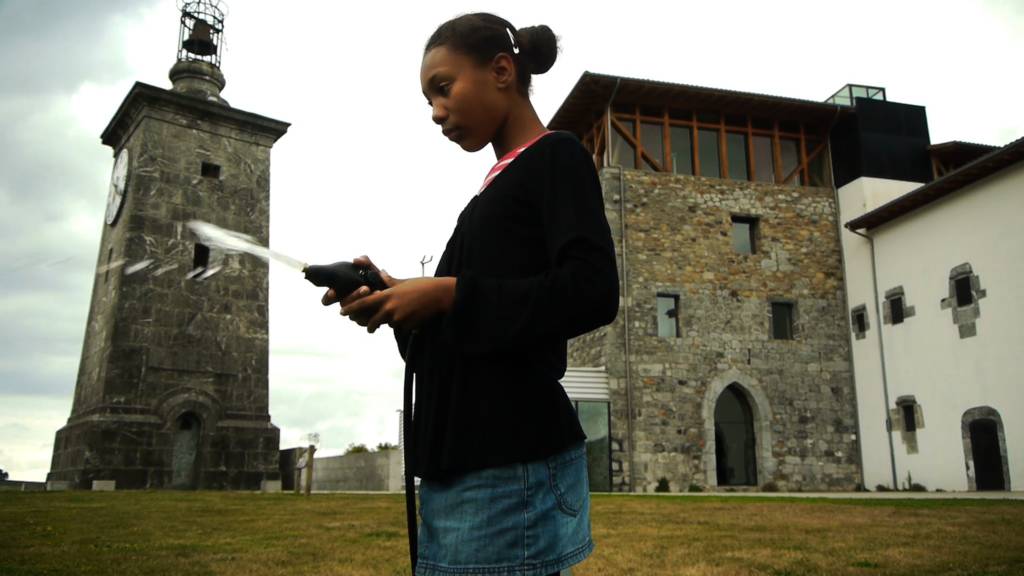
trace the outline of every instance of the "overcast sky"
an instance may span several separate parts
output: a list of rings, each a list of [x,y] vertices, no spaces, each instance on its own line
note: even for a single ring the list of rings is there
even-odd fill
[[[271,229],[273,247],[307,262],[329,262],[366,253],[396,277],[419,275],[422,255],[439,257],[457,216],[495,160],[490,149],[469,155],[442,137],[419,90],[418,72],[423,43],[440,22],[466,11],[494,11],[519,26],[547,23],[561,37],[562,53],[550,73],[536,77],[533,100],[542,120],[548,121],[584,70],[822,101],[847,82],[885,86],[889,100],[927,106],[932,141],[962,140],[1001,145],[1024,135],[1024,117],[1018,108],[1024,85],[1019,69],[1024,53],[1024,3],[1019,0],[966,1],[752,2],[477,2],[389,3],[233,0],[227,20],[223,69],[228,83],[223,95],[234,107],[292,123],[272,152]],[[178,17],[174,0],[0,0],[0,309],[0,465],[13,479],[43,480],[49,467],[54,435],[69,416],[95,270],[113,157],[98,137],[135,80],[168,88],[167,73],[176,56]],[[351,443],[397,442],[402,366],[387,328],[372,336],[318,304],[320,293],[287,268],[271,267],[271,331],[270,410],[284,447],[298,445],[309,431],[321,433],[323,454],[338,453]]]

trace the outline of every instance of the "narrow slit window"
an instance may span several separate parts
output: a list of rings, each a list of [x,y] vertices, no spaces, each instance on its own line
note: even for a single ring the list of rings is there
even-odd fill
[[[890,305],[892,325],[904,323],[905,315],[903,301],[903,297],[894,297],[889,300]]]
[[[784,302],[772,302],[771,308],[772,338],[778,340],[792,340],[794,332],[793,327],[793,311],[794,307],[792,303]]]
[[[960,307],[970,306],[974,301],[971,285],[971,280],[970,276],[963,276],[955,280],[955,289],[957,306]]]
[[[679,328],[678,321],[678,307],[679,299],[678,295],[666,294],[657,294],[657,312],[658,316],[657,323],[659,337],[670,338],[674,338],[678,337]]]
[[[201,176],[207,178],[216,179],[220,178],[221,169],[220,165],[203,161],[201,167]]]
[[[738,253],[745,254],[756,254],[757,218],[737,216],[732,216],[732,239],[734,248]]]

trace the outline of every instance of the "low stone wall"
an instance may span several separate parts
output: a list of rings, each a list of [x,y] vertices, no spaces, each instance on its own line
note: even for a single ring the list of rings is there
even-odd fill
[[[0,482],[0,491],[41,491],[46,489],[46,485],[42,482],[24,481],[17,481],[5,480]]]
[[[386,450],[378,452],[352,454],[314,459],[314,469],[312,491],[387,491],[396,492],[401,491],[403,486],[402,471],[402,452],[398,450]],[[306,473],[304,469],[300,486],[304,486]]]

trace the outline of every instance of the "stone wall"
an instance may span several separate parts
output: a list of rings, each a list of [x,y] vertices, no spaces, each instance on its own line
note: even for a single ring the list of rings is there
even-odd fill
[[[611,391],[613,491],[652,491],[664,477],[671,491],[685,491],[692,485],[716,489],[714,414],[717,398],[728,385],[738,384],[754,413],[758,485],[772,482],[781,490],[850,490],[860,481],[855,400],[850,368],[848,328],[833,189],[796,187],[627,170],[622,173],[622,191],[618,169],[604,169],[601,174],[606,209],[622,274],[623,252],[620,204],[625,197],[627,285],[617,321],[600,331],[574,340],[570,346],[570,366],[594,366],[596,359],[605,359]],[[679,296],[679,338],[658,337],[655,298],[660,292]],[[795,337],[791,340],[772,340],[770,306],[773,301],[792,302],[795,309]],[[731,237],[732,215],[759,218],[755,254],[736,252]],[[624,354],[627,307],[630,334],[629,383],[632,389],[636,486],[630,486],[626,361]]]
[[[397,492],[403,490],[402,464],[402,452],[398,450],[384,450],[378,452],[349,454],[340,456],[314,458],[314,466],[312,490],[317,491],[384,491]],[[304,486],[306,470],[302,470],[302,486]]]

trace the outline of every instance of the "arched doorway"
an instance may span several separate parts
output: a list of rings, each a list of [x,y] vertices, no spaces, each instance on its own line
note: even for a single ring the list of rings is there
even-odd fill
[[[1005,433],[999,412],[988,406],[979,406],[966,411],[962,418],[962,433],[968,484],[968,490],[1011,490]]]
[[[718,398],[715,408],[714,425],[717,478],[717,486],[757,486],[756,441],[755,437],[753,412],[749,402],[739,386],[732,384],[727,387]]]
[[[980,491],[985,490],[1005,490],[1001,457],[996,423],[993,419],[981,418],[970,422],[969,429],[974,465],[976,489]]]
[[[174,426],[174,433],[172,463],[172,478],[171,487],[177,489],[197,489],[197,466],[202,425],[200,419],[192,412],[185,412],[176,419]]]

